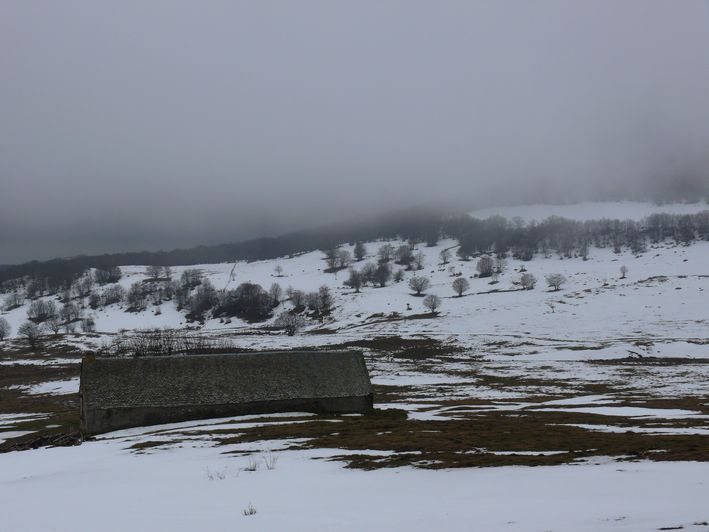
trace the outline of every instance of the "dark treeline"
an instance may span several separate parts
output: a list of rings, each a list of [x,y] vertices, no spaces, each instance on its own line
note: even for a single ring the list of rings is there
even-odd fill
[[[589,247],[607,248],[612,247],[616,253],[628,248],[635,253],[642,253],[649,243],[658,243],[669,239],[678,244],[688,244],[697,239],[709,240],[709,210],[691,215],[654,214],[640,221],[603,219],[581,222],[552,216],[542,222],[525,224],[520,220],[510,220],[497,216],[482,220],[465,216],[452,218],[444,222],[442,232],[459,240],[458,255],[465,258],[485,253],[494,253],[500,257],[510,256],[520,260],[531,260],[538,252],[548,256],[553,252],[564,257],[580,256],[586,258]]]
[[[142,265],[165,266],[271,259],[316,250],[332,250],[341,244],[395,238],[433,245],[442,237],[456,238],[460,244],[458,254],[465,259],[478,255],[490,253],[521,260],[530,260],[539,253],[549,256],[552,252],[564,257],[587,256],[589,247],[612,248],[617,252],[627,249],[639,254],[650,244],[670,239],[678,244],[687,244],[697,239],[709,240],[709,211],[688,215],[655,214],[641,221],[621,220],[598,220],[582,222],[555,217],[536,223],[526,223],[497,216],[483,220],[464,215],[446,215],[436,212],[419,210],[406,212],[354,226],[343,225],[327,229],[296,232],[273,238],[263,238],[232,244],[209,246],[166,252],[147,252],[78,257],[10,266],[0,270],[0,286],[6,291],[17,288],[30,280],[42,282],[41,293],[57,293],[67,289],[79,277],[90,268],[100,268],[108,279],[113,268],[120,265]]]
[[[335,225],[331,227],[294,232],[275,237],[259,238],[236,243],[155,252],[143,251],[55,259],[47,261],[34,261],[18,265],[0,265],[0,283],[25,277],[45,279],[52,291],[62,290],[78,276],[90,268],[109,269],[116,266],[141,265],[172,266],[239,261],[266,260],[321,249],[329,249],[345,242],[363,241],[397,237],[416,238],[420,235],[437,234],[444,216],[441,212],[421,209],[413,209],[376,218],[364,223]]]

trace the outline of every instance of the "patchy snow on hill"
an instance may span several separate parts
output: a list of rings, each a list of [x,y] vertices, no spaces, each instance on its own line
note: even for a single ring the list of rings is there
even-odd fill
[[[289,336],[272,328],[274,317],[260,323],[213,319],[191,324],[171,300],[141,312],[127,312],[123,303],[85,312],[96,321],[96,334],[65,335],[60,342],[93,350],[121,331],[154,327],[189,327],[197,334],[231,341],[236,349],[276,349],[334,345],[355,341],[364,349],[373,384],[377,412],[400,411],[404,437],[385,421],[360,445],[338,437],[348,418],[326,419],[326,444],[310,445],[319,435],[307,431],[320,417],[300,414],[237,417],[132,429],[104,435],[75,447],[40,449],[0,454],[0,530],[77,530],[76,501],[82,501],[81,523],[101,523],[100,530],[327,530],[642,531],[664,529],[706,531],[709,514],[709,457],[700,455],[709,435],[709,321],[706,310],[709,291],[709,242],[650,244],[643,254],[590,247],[588,259],[538,255],[528,263],[508,259],[497,283],[476,276],[476,261],[456,257],[457,241],[444,239],[435,246],[417,245],[425,258],[423,270],[405,272],[403,281],[380,288],[365,286],[359,294],[344,285],[348,272],[327,273],[322,251],[277,260],[195,265],[218,291],[251,281],[267,289],[273,283],[308,292],[328,285],[334,297],[334,313],[322,322],[312,320],[299,335]],[[18,394],[13,405],[32,404],[34,411],[0,413],[0,440],[16,439],[57,421],[50,409],[37,418],[38,401],[72,401],[78,388],[76,358],[0,355],[0,370],[26,371],[37,365],[44,380],[16,384],[0,392]],[[588,204],[573,206],[532,206],[473,214],[543,219],[552,214],[577,219],[606,217],[639,219],[653,212],[698,212],[706,205]],[[487,431],[509,420],[506,432],[523,422],[540,431],[527,441],[524,434],[510,442],[495,432],[489,441],[481,428],[463,436],[458,432],[483,419]],[[439,314],[431,315],[407,285],[414,274],[431,280],[426,292],[443,298]],[[557,460],[565,465],[465,467],[468,455],[500,460]],[[376,347],[379,336],[424,343],[412,353]],[[259,435],[235,444],[244,433],[289,426],[287,438],[268,440]],[[126,288],[147,278],[144,266],[125,266],[120,284]],[[16,331],[27,316],[27,305],[2,314]],[[364,456],[383,466],[370,471],[343,467]],[[548,288],[544,277],[557,272],[568,280],[557,292]],[[522,290],[518,282],[523,270],[537,277],[535,289]],[[456,297],[451,284],[462,276],[471,285],[463,297]],[[367,242],[367,258],[353,266],[375,261],[380,242]],[[668,462],[659,461],[675,445],[686,446]],[[565,430],[583,430],[578,440],[563,441],[569,434]],[[450,264],[440,264],[440,251],[451,250]],[[271,452],[280,458],[274,468],[265,467]],[[26,512],[29,499],[42,508],[42,512]],[[292,307],[284,300],[273,315]],[[188,267],[173,267],[174,279]],[[641,450],[626,457],[633,444]],[[460,442],[452,453],[445,445]],[[128,511],[115,512],[117,502]]]

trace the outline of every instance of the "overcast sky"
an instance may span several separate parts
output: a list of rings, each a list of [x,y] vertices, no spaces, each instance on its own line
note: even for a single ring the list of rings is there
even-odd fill
[[[191,1],[1,0],[0,5],[0,264],[70,254],[173,247],[234,241],[430,202],[474,206],[621,190],[643,190],[647,183],[707,178],[709,165],[709,2],[701,0],[464,1]]]

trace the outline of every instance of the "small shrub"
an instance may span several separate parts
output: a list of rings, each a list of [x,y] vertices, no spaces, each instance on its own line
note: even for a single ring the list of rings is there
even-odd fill
[[[256,508],[250,503],[249,504],[246,509],[243,510],[242,513],[245,516],[251,516],[256,514],[257,512]]]
[[[244,467],[244,471],[254,472],[258,470],[259,464],[259,462],[255,460],[253,456],[249,456],[249,461],[248,466]]]
[[[274,470],[279,459],[279,455],[273,453],[268,449],[262,456],[265,465],[268,470]]]

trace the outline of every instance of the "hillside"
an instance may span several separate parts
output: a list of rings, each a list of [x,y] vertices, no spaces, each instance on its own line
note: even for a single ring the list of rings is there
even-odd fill
[[[244,283],[258,284],[267,290],[276,282],[284,293],[268,319],[249,323],[231,315],[228,319],[206,316],[204,320],[189,321],[186,310],[178,311],[175,301],[170,299],[154,304],[146,302],[143,310],[131,311],[126,300],[92,309],[83,299],[83,316],[92,318],[102,341],[119,331],[160,327],[182,327],[228,335],[252,334],[278,338],[277,343],[298,344],[329,342],[328,338],[307,334],[323,328],[338,331],[337,341],[383,334],[411,335],[425,333],[441,339],[454,335],[457,342],[467,344],[480,334],[521,334],[531,328],[536,336],[560,336],[592,340],[594,331],[604,330],[606,335],[628,336],[640,327],[647,327],[649,317],[661,324],[668,322],[655,316],[656,312],[676,317],[667,328],[678,332],[677,326],[689,337],[697,335],[692,323],[701,304],[708,242],[700,242],[687,246],[668,241],[653,244],[643,253],[634,253],[626,248],[619,253],[607,248],[591,248],[587,258],[536,255],[530,262],[506,258],[497,282],[478,277],[476,257],[466,261],[457,256],[458,241],[445,239],[432,246],[419,243],[413,251],[423,255],[423,269],[416,271],[391,263],[393,271],[402,270],[402,281],[390,280],[384,288],[366,284],[359,294],[344,284],[348,277],[347,268],[328,274],[324,252],[316,251],[271,260],[172,267],[172,279],[179,279],[186,270],[196,270],[220,293]],[[308,319],[303,329],[305,336],[286,338],[270,329],[281,312],[294,309],[285,292],[290,288],[307,293],[316,291],[326,285],[331,291],[334,302],[332,313],[322,319]],[[654,212],[698,212],[703,205],[615,204],[581,204],[577,216],[587,220],[595,210],[605,217],[642,216]],[[422,297],[415,297],[408,284],[412,277],[426,277],[431,285],[423,292],[443,298],[439,316],[427,317]],[[543,219],[548,213],[568,214],[568,206],[538,206],[489,211],[518,216],[525,213],[529,219]],[[122,266],[118,285],[128,292],[133,284],[150,284],[145,266]],[[350,266],[357,269],[368,263],[377,263],[377,251],[387,243],[395,249],[407,243],[397,239],[365,242],[366,256]],[[19,327],[26,319],[31,300],[27,299],[22,306],[2,313],[16,335]],[[545,282],[546,275],[560,273],[568,279],[560,292],[550,292]],[[519,284],[523,269],[537,277],[537,284],[533,290],[522,290]],[[456,297],[451,284],[460,276],[470,284],[463,297]],[[93,292],[104,293],[112,285],[94,285]],[[442,265],[440,253],[446,249],[451,261]],[[626,279],[621,279],[621,265],[629,269]],[[353,254],[353,245],[345,245],[338,248]],[[38,300],[53,301],[55,296],[47,296]],[[240,340],[239,344],[252,345],[248,340]],[[96,340],[86,340],[96,348]]]
[[[384,529],[405,524],[411,531],[436,529],[439,509],[445,510],[451,529],[469,529],[471,508],[483,530],[535,530],[637,531],[676,528],[699,531],[705,529],[709,438],[709,325],[705,312],[709,281],[709,241],[647,240],[642,251],[610,245],[536,254],[527,261],[507,257],[498,277],[480,277],[477,266],[485,253],[465,259],[456,254],[458,240],[448,238],[431,245],[415,244],[424,268],[404,271],[402,280],[377,287],[368,282],[359,293],[345,285],[349,268],[330,273],[322,250],[263,261],[174,266],[170,273],[174,280],[195,269],[222,295],[248,283],[314,292],[326,285],[333,300],[331,312],[322,316],[301,308],[305,326],[291,337],[275,325],[279,313],[296,311],[286,295],[261,322],[215,316],[217,305],[190,322],[188,309],[177,310],[178,296],[129,312],[127,300],[91,309],[86,296],[83,312],[95,322],[95,332],[45,333],[43,345],[31,351],[16,334],[33,301],[57,301],[57,296],[39,297],[1,315],[12,325],[13,337],[0,344],[0,486],[5,486],[8,505],[31,495],[43,497],[48,511],[29,515],[11,512],[9,528],[71,530],[75,523],[59,514],[76,499],[89,501],[88,516],[97,519],[112,507],[113,493],[131,507],[130,515],[119,515],[105,529],[123,531],[137,518],[157,529],[191,530],[190,514],[200,509],[199,526],[230,530],[236,518],[247,529]],[[82,443],[75,433],[80,352],[103,349],[135,330],[160,327],[183,329],[228,351],[328,347],[363,349],[374,388],[375,413],[367,416],[315,416],[303,413],[232,417],[118,431]],[[148,275],[145,266],[122,266],[118,285],[125,288],[167,284]],[[430,284],[423,292],[441,297],[441,307],[433,315],[408,286],[413,277],[426,277]],[[379,262],[378,250],[387,243],[395,248],[408,243],[398,239],[365,241],[366,255],[351,268]],[[626,204],[612,204],[598,210],[616,218],[631,211]],[[546,285],[546,276],[559,273],[567,279],[557,292]],[[383,497],[392,515],[355,510],[380,503]],[[531,219],[543,219],[556,208],[525,208]],[[467,279],[469,287],[460,298],[451,289],[454,279]],[[521,289],[521,274],[532,273],[538,281],[533,289]],[[175,496],[155,502],[153,492],[174,486]],[[337,524],[317,509],[324,503],[337,512]],[[672,484],[678,503],[667,506],[667,483]],[[500,502],[523,497],[534,504],[519,505]],[[448,265],[440,263],[443,250],[451,251]],[[67,447],[30,449],[50,442]],[[98,295],[111,284],[91,287]],[[658,212],[644,205],[635,212]],[[339,249],[355,253],[350,243]]]

